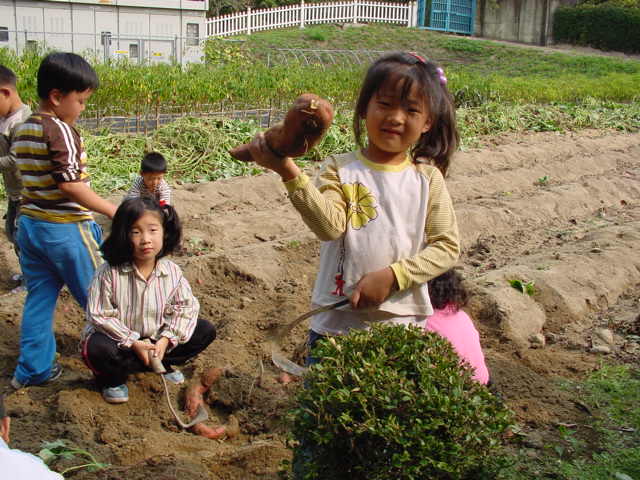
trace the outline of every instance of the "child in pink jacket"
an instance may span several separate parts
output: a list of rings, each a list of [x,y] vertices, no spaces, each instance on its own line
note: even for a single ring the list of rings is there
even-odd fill
[[[437,333],[449,341],[460,358],[474,369],[473,379],[484,385],[489,383],[489,374],[481,347],[478,332],[470,318],[461,308],[465,306],[468,300],[469,294],[464,287],[461,276],[456,270],[452,269],[428,282],[429,295],[434,311],[433,315],[429,316],[425,326],[425,330]]]

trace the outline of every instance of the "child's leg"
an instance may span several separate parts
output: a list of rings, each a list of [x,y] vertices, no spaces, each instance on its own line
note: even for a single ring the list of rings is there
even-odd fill
[[[168,371],[171,365],[177,365],[185,363],[186,361],[200,353],[216,338],[216,329],[212,323],[203,319],[198,319],[196,327],[189,341],[176,347],[165,355],[163,362]]]
[[[55,264],[60,275],[76,300],[84,310],[86,306],[89,286],[96,269],[103,261],[99,248],[101,241],[101,227],[93,221],[84,221],[71,224],[67,224],[68,228],[68,245],[56,259]]]
[[[47,250],[42,248],[42,233],[38,224],[46,222],[34,221],[23,216],[20,222],[17,238],[20,249],[20,262],[27,289],[27,295],[24,306],[21,328],[20,354],[15,373],[16,380],[22,384],[36,384],[44,382],[49,376],[51,368],[55,358],[56,346],[55,337],[53,331],[53,316],[59,291],[62,286],[62,280],[57,274],[49,259]]]
[[[309,335],[307,343],[307,355],[305,361],[305,366],[309,367],[320,362],[321,359],[317,357],[312,357],[311,353],[318,340],[325,338],[325,336],[320,334],[312,330],[309,330]]]
[[[119,348],[116,341],[101,333],[97,332],[91,334],[84,344],[82,353],[84,361],[94,374],[99,388],[105,388],[118,386],[125,383],[129,374],[147,369],[136,355],[133,350],[127,350]]]

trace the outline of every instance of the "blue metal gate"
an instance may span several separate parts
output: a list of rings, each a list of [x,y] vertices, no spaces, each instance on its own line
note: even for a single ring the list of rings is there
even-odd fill
[[[419,0],[418,7],[418,24],[429,29],[434,30],[472,35],[474,31],[475,22],[476,0]]]

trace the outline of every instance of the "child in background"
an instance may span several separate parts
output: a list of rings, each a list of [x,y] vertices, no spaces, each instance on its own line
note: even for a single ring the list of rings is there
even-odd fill
[[[159,358],[168,372],[164,374],[168,381],[178,384],[184,382],[183,374],[171,366],[182,364],[202,351],[215,339],[216,331],[212,323],[199,318],[199,302],[193,295],[189,284],[179,267],[165,257],[173,252],[180,242],[181,226],[175,210],[169,205],[162,206],[154,199],[147,197],[126,199],[119,207],[113,220],[111,232],[101,248],[106,262],[97,271],[90,288],[87,309],[87,325],[83,333],[82,350],[85,362],[93,372],[104,399],[111,404],[128,402],[127,376],[131,373],[146,370],[150,363],[149,354]]]
[[[20,355],[11,385],[16,389],[30,385],[39,385],[59,377],[63,368],[55,361],[56,345],[53,324],[55,306],[61,288],[66,284],[77,302],[85,308],[88,288],[96,268],[102,262],[99,251],[102,230],[94,220],[92,210],[112,218],[117,207],[95,193],[90,187],[86,155],[81,137],[74,125],[99,82],[96,72],[82,57],[72,53],[57,52],[47,55],[42,61],[37,74],[37,88],[40,102],[38,111],[17,128],[11,150],[21,175],[23,185],[17,236],[22,271],[27,290],[21,326]]]
[[[149,196],[156,199],[162,205],[171,205],[171,188],[164,179],[167,169],[167,164],[163,155],[156,152],[151,152],[144,155],[141,165],[140,176],[136,178],[133,185],[127,194],[125,199],[145,196]]]
[[[261,133],[250,143],[250,151],[257,163],[276,172],[282,177],[291,201],[309,227],[321,241],[320,266],[314,287],[312,303],[316,307],[334,303],[341,297],[349,297],[351,307],[322,313],[312,317],[309,343],[311,347],[322,336],[343,335],[354,329],[367,329],[370,322],[379,321],[424,327],[428,316],[433,314],[426,282],[452,268],[459,256],[458,230],[454,210],[443,178],[458,142],[454,108],[442,69],[412,53],[394,53],[380,58],[369,68],[355,108],[354,128],[359,150],[326,159],[315,186],[290,158],[278,158],[271,152]],[[363,141],[363,129],[366,129],[368,142]]]
[[[456,270],[452,269],[428,282],[429,295],[434,311],[433,315],[429,316],[424,330],[436,333],[449,341],[460,358],[471,366],[474,371],[473,378],[481,384],[487,385],[489,381],[489,374],[480,343],[479,335],[472,321],[466,313],[461,310],[468,302],[469,294],[464,286],[462,277]]]
[[[17,79],[13,71],[0,64],[0,170],[3,174],[4,185],[8,201],[7,210],[5,217],[5,232],[10,242],[16,244],[15,235],[17,220],[17,215],[20,203],[22,186],[15,160],[10,154],[10,147],[16,127],[27,119],[31,114],[30,108],[23,104],[17,90]]]

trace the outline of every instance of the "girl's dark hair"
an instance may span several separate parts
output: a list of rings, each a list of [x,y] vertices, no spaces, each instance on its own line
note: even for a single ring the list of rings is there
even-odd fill
[[[449,305],[456,311],[464,307],[468,302],[470,295],[464,284],[464,280],[457,270],[452,269],[429,281],[428,286],[429,298],[434,309],[443,309]]]
[[[445,175],[449,167],[450,160],[459,143],[459,135],[457,131],[454,102],[446,86],[441,83],[437,65],[432,62],[424,60],[413,54],[402,52],[396,52],[381,57],[368,69],[357,101],[354,115],[353,126],[357,144],[364,149],[363,134],[367,109],[371,99],[389,79],[398,79],[402,87],[401,97],[404,101],[415,83],[424,97],[429,113],[430,129],[421,136],[411,152],[414,161],[420,157],[425,157]]]
[[[55,52],[48,55],[42,60],[37,73],[37,90],[39,98],[46,100],[53,89],[57,89],[65,94],[72,92],[83,92],[88,89],[95,90],[99,87],[99,80],[96,72],[84,58],[74,53]]]
[[[111,232],[100,248],[106,261],[112,266],[119,266],[133,261],[133,246],[129,237],[133,224],[147,211],[156,212],[162,220],[163,232],[163,247],[156,258],[158,259],[172,253],[180,244],[182,230],[179,218],[174,208],[169,205],[162,206],[153,198],[145,196],[127,199],[118,207],[112,222]]]

